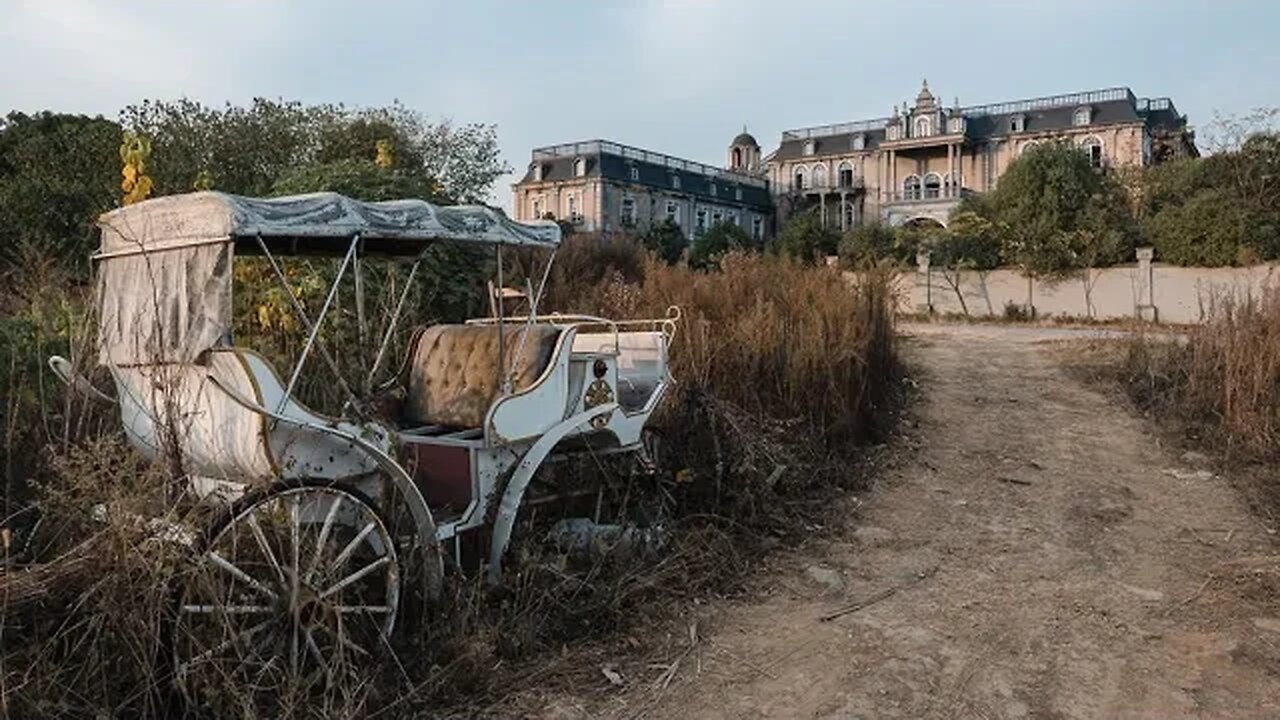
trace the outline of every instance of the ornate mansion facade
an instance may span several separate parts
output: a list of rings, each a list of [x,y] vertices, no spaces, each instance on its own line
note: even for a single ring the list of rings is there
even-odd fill
[[[924,82],[913,104],[894,108],[889,117],[784,131],[779,148],[766,159],[765,166],[781,215],[816,204],[825,222],[844,229],[873,220],[894,226],[915,220],[930,220],[945,224],[951,211],[964,195],[993,189],[1011,162],[1028,148],[1042,142],[1063,140],[1079,146],[1095,167],[1145,166],[1175,157],[1198,155],[1187,121],[1168,98],[1139,99],[1127,88],[1115,88],[970,107],[943,107]]]
[[[678,223],[691,239],[716,222],[736,222],[761,239],[790,214],[814,207],[826,225],[844,230],[873,221],[894,226],[917,221],[945,222],[963,196],[992,190],[1010,163],[1028,148],[1046,141],[1065,141],[1077,145],[1099,171],[1125,166],[1142,167],[1178,157],[1198,155],[1192,132],[1169,98],[1139,98],[1122,87],[976,106],[943,105],[924,82],[912,104],[904,103],[887,117],[784,131],[777,149],[763,158],[756,140],[744,131],[732,140],[724,170],[602,140],[536,149],[526,175],[513,187],[517,219],[551,216],[566,219],[589,231],[642,227],[667,218]]]

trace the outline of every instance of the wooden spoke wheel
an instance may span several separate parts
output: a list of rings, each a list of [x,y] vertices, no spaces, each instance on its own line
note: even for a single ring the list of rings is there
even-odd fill
[[[401,569],[393,536],[373,503],[358,491],[334,484],[298,482],[280,484],[263,493],[244,497],[207,535],[207,541],[182,586],[173,636],[174,670],[178,686],[189,698],[234,689],[256,695],[335,687],[387,642],[395,628],[401,593]]]

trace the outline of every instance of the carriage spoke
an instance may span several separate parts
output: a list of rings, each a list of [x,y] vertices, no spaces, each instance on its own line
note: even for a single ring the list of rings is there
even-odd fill
[[[287,582],[284,573],[267,541],[267,539],[257,519],[256,512],[250,512],[247,517],[247,521],[257,544],[276,574],[282,586]]]
[[[272,623],[272,618],[261,622],[249,628],[242,630],[215,646],[199,653],[182,664],[178,671],[179,676],[183,678],[190,667],[212,656],[225,650],[242,641],[246,641]]]
[[[181,612],[196,614],[210,614],[219,613],[231,615],[236,614],[262,614],[272,612],[273,608],[269,606],[257,605],[189,605],[181,606]]]
[[[340,507],[342,500],[342,496],[336,496],[332,502],[324,521],[316,541],[315,551],[304,576],[304,580],[309,581],[314,574],[319,563],[323,550],[324,545],[327,540],[337,513]]]
[[[365,657],[369,656],[370,652],[345,636],[340,627],[336,630],[323,624],[319,626],[344,647],[349,649],[361,656]]]
[[[292,543],[292,572],[289,603],[292,627],[291,640],[291,668],[293,675],[297,676],[299,664],[299,638],[300,624],[297,612],[300,596],[300,519],[299,515],[300,503],[298,494],[289,495],[290,503],[290,528]]]
[[[278,599],[279,595],[270,589],[215,551],[210,551],[206,556],[212,563],[230,574],[268,598],[274,600]]]
[[[322,652],[316,641],[311,629],[307,628],[305,632],[306,646],[324,673],[327,682],[332,682],[332,671]]]
[[[390,613],[393,609],[389,606],[355,605],[339,605],[335,608],[338,613],[346,614],[351,613],[384,614]]]
[[[360,569],[321,592],[318,597],[323,599],[364,577],[382,567],[390,562],[390,557],[385,555]]]
[[[337,570],[344,563],[360,544],[376,527],[376,523],[371,521],[362,528],[362,529],[348,544],[339,554],[334,560],[331,565],[331,570]]]

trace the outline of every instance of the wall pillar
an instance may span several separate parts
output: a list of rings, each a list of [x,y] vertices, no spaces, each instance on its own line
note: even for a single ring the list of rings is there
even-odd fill
[[[846,219],[845,207],[847,200],[847,193],[843,192],[840,195],[839,213],[840,217],[840,228],[843,233],[848,230]]]
[[[826,218],[825,201],[826,191],[819,191],[820,201],[820,217],[821,227],[825,229],[826,225]]]
[[[1136,283],[1137,289],[1136,297],[1135,314],[1138,319],[1150,322],[1158,322],[1158,310],[1154,303],[1154,276],[1152,263],[1155,250],[1151,247],[1141,247],[1136,249],[1136,254],[1138,263]]]
[[[930,254],[925,250],[917,253],[916,257],[917,263],[917,272],[915,277],[916,297],[920,296],[919,290],[923,287],[924,302],[916,304],[916,311],[932,314],[931,287]]]

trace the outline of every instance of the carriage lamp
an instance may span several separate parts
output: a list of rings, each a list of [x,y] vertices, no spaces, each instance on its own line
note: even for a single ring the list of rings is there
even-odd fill
[[[598,358],[594,361],[593,368],[593,375],[597,378],[603,378],[607,372],[607,365],[603,359]]]

